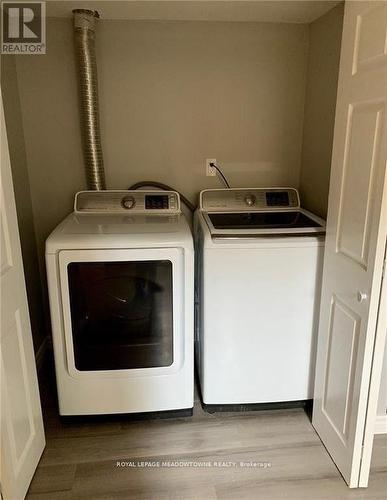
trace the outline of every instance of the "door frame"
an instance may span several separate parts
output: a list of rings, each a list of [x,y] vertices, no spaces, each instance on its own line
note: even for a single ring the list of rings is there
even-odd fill
[[[387,230],[387,173],[386,171],[382,209],[382,219],[381,223],[382,233],[384,227],[384,251],[382,276],[382,280],[380,288],[378,315],[374,343],[374,347],[369,386],[369,392],[365,423],[363,442],[363,451],[359,474],[359,487],[367,487],[369,478],[372,457],[374,437],[376,433],[376,426],[378,411],[378,405],[380,394],[381,379],[384,360],[387,335]]]

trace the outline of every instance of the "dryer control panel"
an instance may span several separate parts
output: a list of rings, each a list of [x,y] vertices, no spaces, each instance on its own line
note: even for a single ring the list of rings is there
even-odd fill
[[[257,211],[270,211],[299,208],[300,204],[299,195],[297,190],[293,188],[235,188],[231,189],[221,189],[205,190],[200,193],[200,209],[209,212],[241,212],[246,211],[250,212]]]
[[[108,190],[104,191],[82,191],[77,193],[75,197],[74,210],[77,213],[146,213],[166,215],[180,213],[180,201],[179,194],[174,191],[165,191],[153,190],[149,191],[135,190]]]

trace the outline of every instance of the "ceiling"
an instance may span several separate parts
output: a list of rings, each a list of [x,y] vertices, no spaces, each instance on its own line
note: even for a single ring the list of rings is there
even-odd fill
[[[46,0],[48,17],[72,17],[72,9],[79,8],[97,10],[102,19],[119,20],[163,20],[220,21],[306,23],[310,23],[331,9],[341,1],[339,0],[202,0],[144,0],[140,1],[136,0],[117,1],[113,0],[91,0],[87,1],[59,0]]]

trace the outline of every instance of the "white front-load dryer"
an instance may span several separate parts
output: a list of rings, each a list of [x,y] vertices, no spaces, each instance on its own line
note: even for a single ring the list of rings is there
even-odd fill
[[[193,243],[190,227],[181,211],[178,193],[162,191],[83,191],[76,194],[74,211],[52,233],[46,241],[46,259],[59,407],[61,415],[79,415],[156,412],[175,410],[190,410],[193,406]]]

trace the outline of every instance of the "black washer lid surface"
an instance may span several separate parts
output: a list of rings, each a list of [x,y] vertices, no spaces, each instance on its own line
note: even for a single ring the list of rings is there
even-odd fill
[[[281,212],[252,212],[230,213],[209,213],[208,216],[215,229],[265,229],[288,228],[301,228],[322,227],[320,224],[299,211],[291,211]]]

